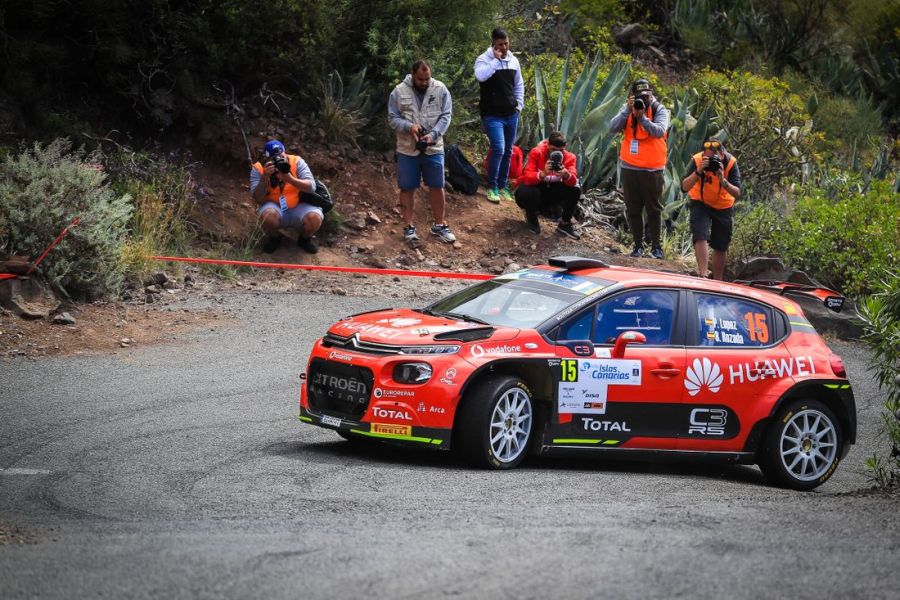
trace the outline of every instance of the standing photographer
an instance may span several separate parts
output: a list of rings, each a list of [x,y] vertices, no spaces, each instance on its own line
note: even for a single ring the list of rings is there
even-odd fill
[[[667,159],[667,131],[669,123],[669,111],[654,98],[649,82],[645,79],[639,79],[633,82],[628,101],[610,122],[609,129],[611,133],[624,132],[620,153],[621,183],[623,189],[627,220],[634,238],[634,247],[631,257],[643,257],[643,241],[644,233],[643,210],[647,212],[648,227],[651,240],[651,257],[658,259],[664,258],[661,247],[661,215],[663,208],[661,197],[664,184],[664,171]]]
[[[261,227],[266,234],[262,246],[263,252],[272,253],[277,249],[281,241],[281,229],[295,229],[298,233],[298,246],[309,253],[316,253],[318,248],[311,238],[323,224],[324,216],[322,208],[301,201],[301,193],[311,193],[315,191],[315,180],[306,162],[298,156],[286,154],[284,146],[280,141],[273,140],[266,143],[264,151],[265,163],[255,162],[250,171],[250,191],[259,208],[257,212]]]
[[[694,155],[688,172],[681,184],[682,191],[688,192],[690,199],[690,222],[700,277],[707,277],[709,246],[713,249],[712,263],[713,279],[723,280],[727,250],[731,240],[733,225],[733,203],[741,194],[741,175],[735,158],[726,152],[721,141],[715,138],[709,138],[704,142],[702,151]]]
[[[414,195],[422,179],[429,190],[429,196],[434,222],[430,232],[444,242],[452,243],[457,239],[445,222],[445,209],[443,137],[449,127],[452,110],[452,101],[449,91],[443,83],[432,78],[430,65],[422,59],[413,64],[411,72],[392,92],[388,101],[389,126],[396,132],[397,175],[402,214],[405,224],[403,235],[405,242],[415,242],[419,240],[413,220]]]
[[[577,176],[577,160],[574,154],[566,150],[566,139],[563,133],[556,131],[530,151],[526,165],[515,194],[516,204],[525,211],[526,222],[530,231],[536,234],[540,233],[539,214],[551,216],[561,210],[562,217],[556,231],[573,239],[580,239],[581,235],[574,227],[572,221],[581,193]]]

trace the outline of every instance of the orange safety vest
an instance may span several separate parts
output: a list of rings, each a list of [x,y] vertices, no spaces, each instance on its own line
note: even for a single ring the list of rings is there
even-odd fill
[[[292,185],[280,185],[272,188],[268,188],[265,200],[279,205],[279,200],[282,194],[285,198],[288,209],[296,207],[300,202],[300,190]],[[299,157],[294,155],[284,154],[290,165],[290,173],[297,178],[297,168]],[[252,166],[265,178],[263,165],[258,161]],[[268,181],[262,180],[259,185],[267,185]]]
[[[667,133],[658,138],[652,136],[638,124],[636,129],[632,126],[633,120],[633,115],[629,114],[623,131],[624,135],[620,151],[620,160],[629,165],[644,169],[664,169],[667,161]],[[646,117],[652,121],[653,115],[652,107],[648,107],[646,111]]]
[[[716,176],[705,172],[698,175],[698,180],[688,192],[690,199],[700,201],[715,209],[728,209],[734,204],[734,198],[721,184]],[[724,177],[727,178],[731,170],[736,163],[736,159],[730,155],[726,155],[728,160],[724,167]],[[699,171],[702,161],[703,152],[699,152],[692,157],[695,167]]]

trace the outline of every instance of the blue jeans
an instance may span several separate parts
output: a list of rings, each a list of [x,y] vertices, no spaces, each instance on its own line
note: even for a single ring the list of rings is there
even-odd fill
[[[482,125],[489,139],[491,151],[487,172],[487,182],[488,188],[507,188],[511,152],[515,140],[519,113],[517,112],[512,115],[505,117],[486,116],[482,117]]]
[[[429,155],[422,153],[417,156],[409,156],[397,152],[397,164],[398,186],[401,190],[414,190],[420,188],[420,183],[423,179],[428,188],[440,189],[444,187],[444,157],[442,153]]]

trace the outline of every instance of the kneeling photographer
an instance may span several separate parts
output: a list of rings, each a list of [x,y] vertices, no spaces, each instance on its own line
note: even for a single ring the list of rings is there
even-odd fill
[[[297,245],[308,253],[316,253],[318,248],[311,238],[321,226],[324,220],[323,207],[308,202],[310,195],[316,194],[316,182],[306,162],[299,156],[286,154],[284,145],[279,141],[273,140],[266,143],[264,151],[265,162],[255,162],[250,171],[250,188],[252,196],[259,206],[257,213],[261,227],[266,234],[262,246],[263,252],[272,253],[279,247],[282,238],[281,229],[290,229],[298,232]]]
[[[712,136],[704,142],[702,151],[693,156],[688,173],[682,181],[681,190],[689,193],[690,221],[699,275],[705,278],[708,273],[709,247],[713,248],[712,257],[713,279],[723,280],[728,246],[732,237],[734,200],[741,196],[741,175],[735,158],[726,152],[723,143]]]
[[[515,197],[517,205],[525,211],[526,222],[529,230],[536,234],[540,233],[539,214],[552,218],[561,213],[561,220],[557,228],[557,232],[573,239],[580,239],[581,235],[575,228],[572,221],[581,193],[577,176],[577,160],[574,154],[566,150],[566,139],[563,133],[556,131],[530,151]]]

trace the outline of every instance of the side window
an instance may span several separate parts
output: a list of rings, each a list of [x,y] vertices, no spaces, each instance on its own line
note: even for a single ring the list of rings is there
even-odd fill
[[[581,314],[568,320],[560,326],[559,332],[557,340],[585,340],[590,339],[591,326],[594,315],[594,310],[587,310]]]
[[[673,325],[676,312],[677,292],[660,290],[636,290],[623,293],[601,303],[598,308],[595,328],[593,338],[594,343],[603,344],[612,344],[623,331],[637,331],[643,333],[649,345],[666,345],[671,343]]]
[[[716,347],[755,347],[767,345],[775,341],[776,332],[772,309],[755,303],[728,296],[724,296],[695,293],[697,309],[698,345]]]

